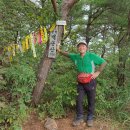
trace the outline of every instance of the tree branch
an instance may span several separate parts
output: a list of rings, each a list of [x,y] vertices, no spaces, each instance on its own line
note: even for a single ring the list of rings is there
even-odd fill
[[[57,5],[56,0],[51,0],[53,7],[55,13],[57,14]]]
[[[65,37],[64,36],[63,41],[70,35],[72,28],[72,15],[70,18],[69,30]]]
[[[62,18],[63,20],[67,20],[68,15],[71,9],[74,5],[74,4],[78,2],[78,0],[64,0],[62,6],[62,11],[61,9],[62,14]]]

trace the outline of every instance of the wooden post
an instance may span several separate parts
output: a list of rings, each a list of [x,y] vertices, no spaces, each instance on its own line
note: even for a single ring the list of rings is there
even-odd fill
[[[58,33],[58,27],[56,27],[50,34],[50,39],[49,46],[48,57],[51,58],[56,58],[56,46]]]

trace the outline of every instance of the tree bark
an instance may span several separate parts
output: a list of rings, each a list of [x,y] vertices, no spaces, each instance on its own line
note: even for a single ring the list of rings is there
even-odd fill
[[[48,52],[49,44],[47,44],[46,50],[42,59],[41,60],[40,64],[39,65],[39,69],[37,77],[37,81],[36,86],[33,91],[32,100],[32,104],[35,105],[39,102],[40,97],[44,87],[46,79],[48,74],[53,61],[53,59],[47,57]]]
[[[55,13],[57,14],[57,5],[56,0],[51,0],[53,7]]]
[[[130,12],[129,10],[128,17],[128,22],[127,33],[123,36],[118,44],[119,54],[119,62],[117,66],[117,84],[120,88],[120,86],[124,86],[126,77],[125,76],[124,71],[126,67],[126,63],[129,53],[129,51],[127,49],[129,44],[130,38]]]
[[[55,59],[49,58],[47,57],[49,44],[48,44],[46,48],[46,50],[42,59],[41,60],[38,73],[37,78],[37,82],[36,86],[33,91],[32,98],[32,103],[33,105],[37,105],[40,99],[41,94],[45,86],[45,82],[47,77],[53,61]],[[62,12],[61,10],[62,14],[62,20],[67,20],[68,15],[71,9],[77,1],[78,0],[63,0],[62,7]],[[63,36],[63,26],[58,26],[58,37],[57,42],[60,43],[61,43],[61,40]]]
[[[117,79],[117,84],[120,88],[120,86],[124,86],[125,80],[125,76],[124,72],[126,64],[126,60],[127,58],[123,56],[123,58],[120,54],[119,57],[119,63],[117,67],[117,77],[118,81]],[[125,58],[125,59],[124,60],[124,58]]]

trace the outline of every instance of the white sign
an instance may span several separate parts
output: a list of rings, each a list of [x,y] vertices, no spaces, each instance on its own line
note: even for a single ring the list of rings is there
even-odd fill
[[[48,57],[51,58],[55,58],[56,56],[56,49],[57,37],[58,33],[57,26],[54,30],[54,32],[53,30],[50,34],[50,41],[49,46]]]
[[[56,25],[66,25],[66,21],[62,20],[58,20],[57,22],[56,20]]]

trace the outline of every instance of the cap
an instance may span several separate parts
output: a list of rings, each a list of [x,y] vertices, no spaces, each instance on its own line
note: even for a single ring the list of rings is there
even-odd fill
[[[88,44],[85,42],[79,42],[77,45],[78,48],[79,46],[79,45],[83,44],[87,46],[88,48]]]

